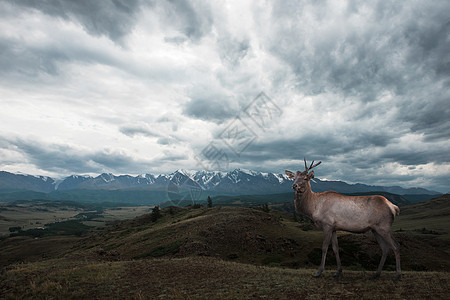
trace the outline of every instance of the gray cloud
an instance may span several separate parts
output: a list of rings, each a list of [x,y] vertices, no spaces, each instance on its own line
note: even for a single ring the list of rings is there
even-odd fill
[[[161,134],[144,126],[120,126],[119,131],[125,135],[132,137],[140,135],[142,136],[151,137],[159,137],[162,135]]]
[[[197,3],[185,0],[151,1],[150,2],[135,0],[112,0],[98,1],[80,0],[76,1],[66,0],[46,0],[40,1],[24,0],[22,1],[14,1],[13,4],[23,8],[37,10],[47,15],[67,20],[75,21],[81,24],[88,33],[95,36],[106,36],[116,42],[122,43],[123,38],[131,32],[135,26],[138,14],[142,8],[148,6],[158,10],[158,16],[166,26],[173,26],[188,38],[194,41],[198,40],[204,35],[208,33],[211,29],[213,21],[210,9],[207,5]],[[168,41],[180,42],[180,39],[171,39],[169,36]]]
[[[400,107],[399,119],[403,122],[410,125],[411,131],[425,134],[425,142],[448,140],[450,139],[450,93],[448,89],[442,88],[438,90],[429,90],[427,89],[419,94],[421,97],[413,96],[405,101]]]
[[[240,63],[241,60],[247,55],[250,50],[250,45],[248,39],[238,40],[230,36],[226,36],[218,41],[218,51],[222,60],[224,63],[233,67]]]
[[[144,173],[151,165],[149,162],[137,161],[128,155],[120,151],[105,148],[98,151],[91,151],[79,149],[72,146],[61,144],[43,144],[35,140],[13,139],[7,139],[1,138],[2,142],[1,147],[5,149],[10,149],[22,153],[27,158],[28,162],[41,169],[62,174],[85,173],[120,172],[130,173],[130,170],[138,170]]]
[[[40,1],[24,0],[22,1],[13,1],[12,3],[23,8],[34,9],[50,16],[57,17],[67,20],[74,20],[80,23],[88,33],[98,36],[104,35],[115,41],[119,41],[132,30],[135,24],[136,16],[139,11],[140,5],[140,1],[136,0],[113,0],[99,1],[79,0],[75,1],[67,0],[46,0]]]
[[[13,73],[31,78],[37,76],[41,73],[46,73],[52,75],[57,75],[59,72],[59,68],[58,64],[63,61],[66,61],[70,58],[63,52],[57,50],[59,49],[45,49],[33,47],[24,47],[23,43],[13,39],[0,38],[0,74],[4,74]]]
[[[185,104],[183,111],[185,115],[199,119],[204,120],[222,123],[224,121],[237,116],[238,112],[237,108],[233,107],[234,105],[233,101],[229,98],[222,96],[211,96],[207,98],[196,98],[191,100]]]
[[[449,21],[446,12],[450,8],[450,4],[440,1],[431,3],[423,2],[415,6],[411,6],[396,2],[377,1],[376,5],[356,1],[343,12],[334,12],[332,7],[335,3],[310,2],[306,1],[302,4],[293,1],[288,4],[284,1],[273,5],[273,18],[278,21],[274,23],[270,48],[272,52],[286,62],[296,74],[300,90],[312,94],[327,92],[339,93],[347,97],[356,97],[362,101],[376,101],[386,90],[398,95],[408,94],[415,81],[420,82],[427,76],[432,84],[449,75],[444,70],[450,61],[449,49]],[[364,22],[351,21],[357,17],[364,13]],[[292,23],[293,15],[298,15],[299,22]]]
[[[210,31],[213,23],[212,15],[210,9],[206,3],[197,3],[193,1],[183,0],[168,0],[167,2],[159,3],[163,8],[163,13],[166,13],[166,20],[164,20],[168,25],[175,26],[181,32],[190,39],[196,41],[198,40]]]
[[[57,79],[61,80],[66,74],[66,67],[69,62],[77,62],[81,64],[88,64],[97,63],[119,67],[122,63],[108,53],[103,52],[101,49],[89,47],[79,44],[75,41],[68,41],[64,44],[54,43],[45,43],[29,44],[17,39],[0,37],[0,53],[3,53],[0,57],[0,75],[3,79],[13,83],[22,81],[42,83],[42,76],[50,75]],[[130,72],[136,72],[130,68]]]

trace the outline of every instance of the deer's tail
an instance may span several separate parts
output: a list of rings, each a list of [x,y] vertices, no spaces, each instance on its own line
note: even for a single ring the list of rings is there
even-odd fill
[[[388,204],[391,211],[394,216],[399,215],[400,211],[399,207],[393,204],[389,201],[388,200]]]

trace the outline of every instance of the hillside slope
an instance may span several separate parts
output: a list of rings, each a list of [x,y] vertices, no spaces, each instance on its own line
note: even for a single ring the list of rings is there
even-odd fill
[[[437,239],[450,241],[450,194],[446,194],[422,203],[411,204],[406,206],[401,207],[400,215],[394,223],[393,226],[393,230],[404,231],[411,231],[425,235],[432,236]],[[449,249],[445,250],[450,253]]]
[[[338,280],[333,279],[330,274],[325,274],[320,278],[313,278],[313,269],[288,269],[264,267],[225,261],[209,257],[188,257],[190,258],[129,260],[113,262],[74,261],[65,259],[50,260],[39,263],[17,265],[1,273],[0,293],[8,299],[24,298],[31,299],[152,299],[253,299],[257,298],[274,299],[385,299],[388,294],[390,299],[447,299],[450,282],[450,273],[442,272],[403,272],[403,280],[394,283],[387,274],[383,274],[379,280],[368,280],[370,273],[359,271],[348,271]]]
[[[90,236],[80,242],[77,247],[82,256],[86,254],[85,250],[96,251],[106,257],[110,256],[122,259],[137,259],[151,257],[164,257],[209,256],[246,263],[291,267],[313,267],[320,263],[320,251],[322,240],[322,232],[317,230],[309,221],[295,222],[292,215],[276,211],[265,212],[257,208],[235,207],[217,207],[209,209],[203,207],[198,209],[169,207],[162,211],[163,218],[153,224],[150,213],[131,220],[119,222],[103,231]],[[450,270],[449,240],[435,238],[439,235],[427,234],[416,230],[421,224],[409,231],[393,232],[396,238],[402,246],[402,264],[404,270]],[[381,251],[372,233],[360,234],[350,234],[342,232],[339,236],[339,245],[344,266],[369,270],[375,270],[378,264]],[[386,269],[393,268],[394,264],[393,256],[389,255]],[[329,264],[334,264],[334,255],[330,248]],[[398,224],[404,224],[399,217]]]

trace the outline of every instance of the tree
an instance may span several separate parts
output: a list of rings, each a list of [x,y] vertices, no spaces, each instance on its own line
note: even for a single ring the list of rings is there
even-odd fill
[[[162,216],[161,213],[159,206],[155,206],[152,210],[151,217],[151,221],[154,222],[155,222]]]
[[[210,208],[212,207],[212,200],[210,196],[208,196],[207,201],[207,207]]]
[[[14,227],[9,227],[9,230],[10,232],[21,231],[21,227],[20,226],[16,226]]]
[[[269,209],[268,203],[265,203],[261,205],[262,212],[263,211],[267,213],[271,212],[270,211],[270,207]]]
[[[175,211],[172,205],[171,207],[170,205],[169,209],[169,213],[170,215],[174,215],[175,213]]]

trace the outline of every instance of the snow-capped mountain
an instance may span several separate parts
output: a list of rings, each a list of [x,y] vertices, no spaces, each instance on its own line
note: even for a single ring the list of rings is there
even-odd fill
[[[95,177],[83,175],[72,175],[57,181],[49,177],[18,174],[0,171],[0,189],[15,189],[28,190],[47,193],[54,191],[63,191],[79,189],[92,190],[116,190],[131,189],[166,190],[175,187],[183,187],[187,189],[194,189],[214,192],[216,194],[230,195],[283,193],[292,191],[292,181],[284,174],[266,173],[242,169],[236,169],[229,172],[205,171],[194,171],[178,170],[172,173],[155,175],[151,174],[144,174],[136,176],[126,175],[114,175],[110,173],[104,173]],[[388,187],[359,184],[350,184],[340,181],[323,181],[316,178],[312,184],[312,189],[316,192],[331,190],[344,193],[383,191],[400,194],[438,194],[440,193],[420,188],[413,188],[407,189],[395,186]]]
[[[0,189],[9,189],[14,190],[18,189],[25,190],[29,190],[48,193],[55,189],[55,180],[49,177],[43,176],[37,176],[22,174],[15,174],[3,171],[0,171]]]
[[[60,190],[66,190],[75,189],[77,186],[86,181],[92,179],[92,177],[87,175],[71,175],[60,181],[55,185],[55,189]]]

